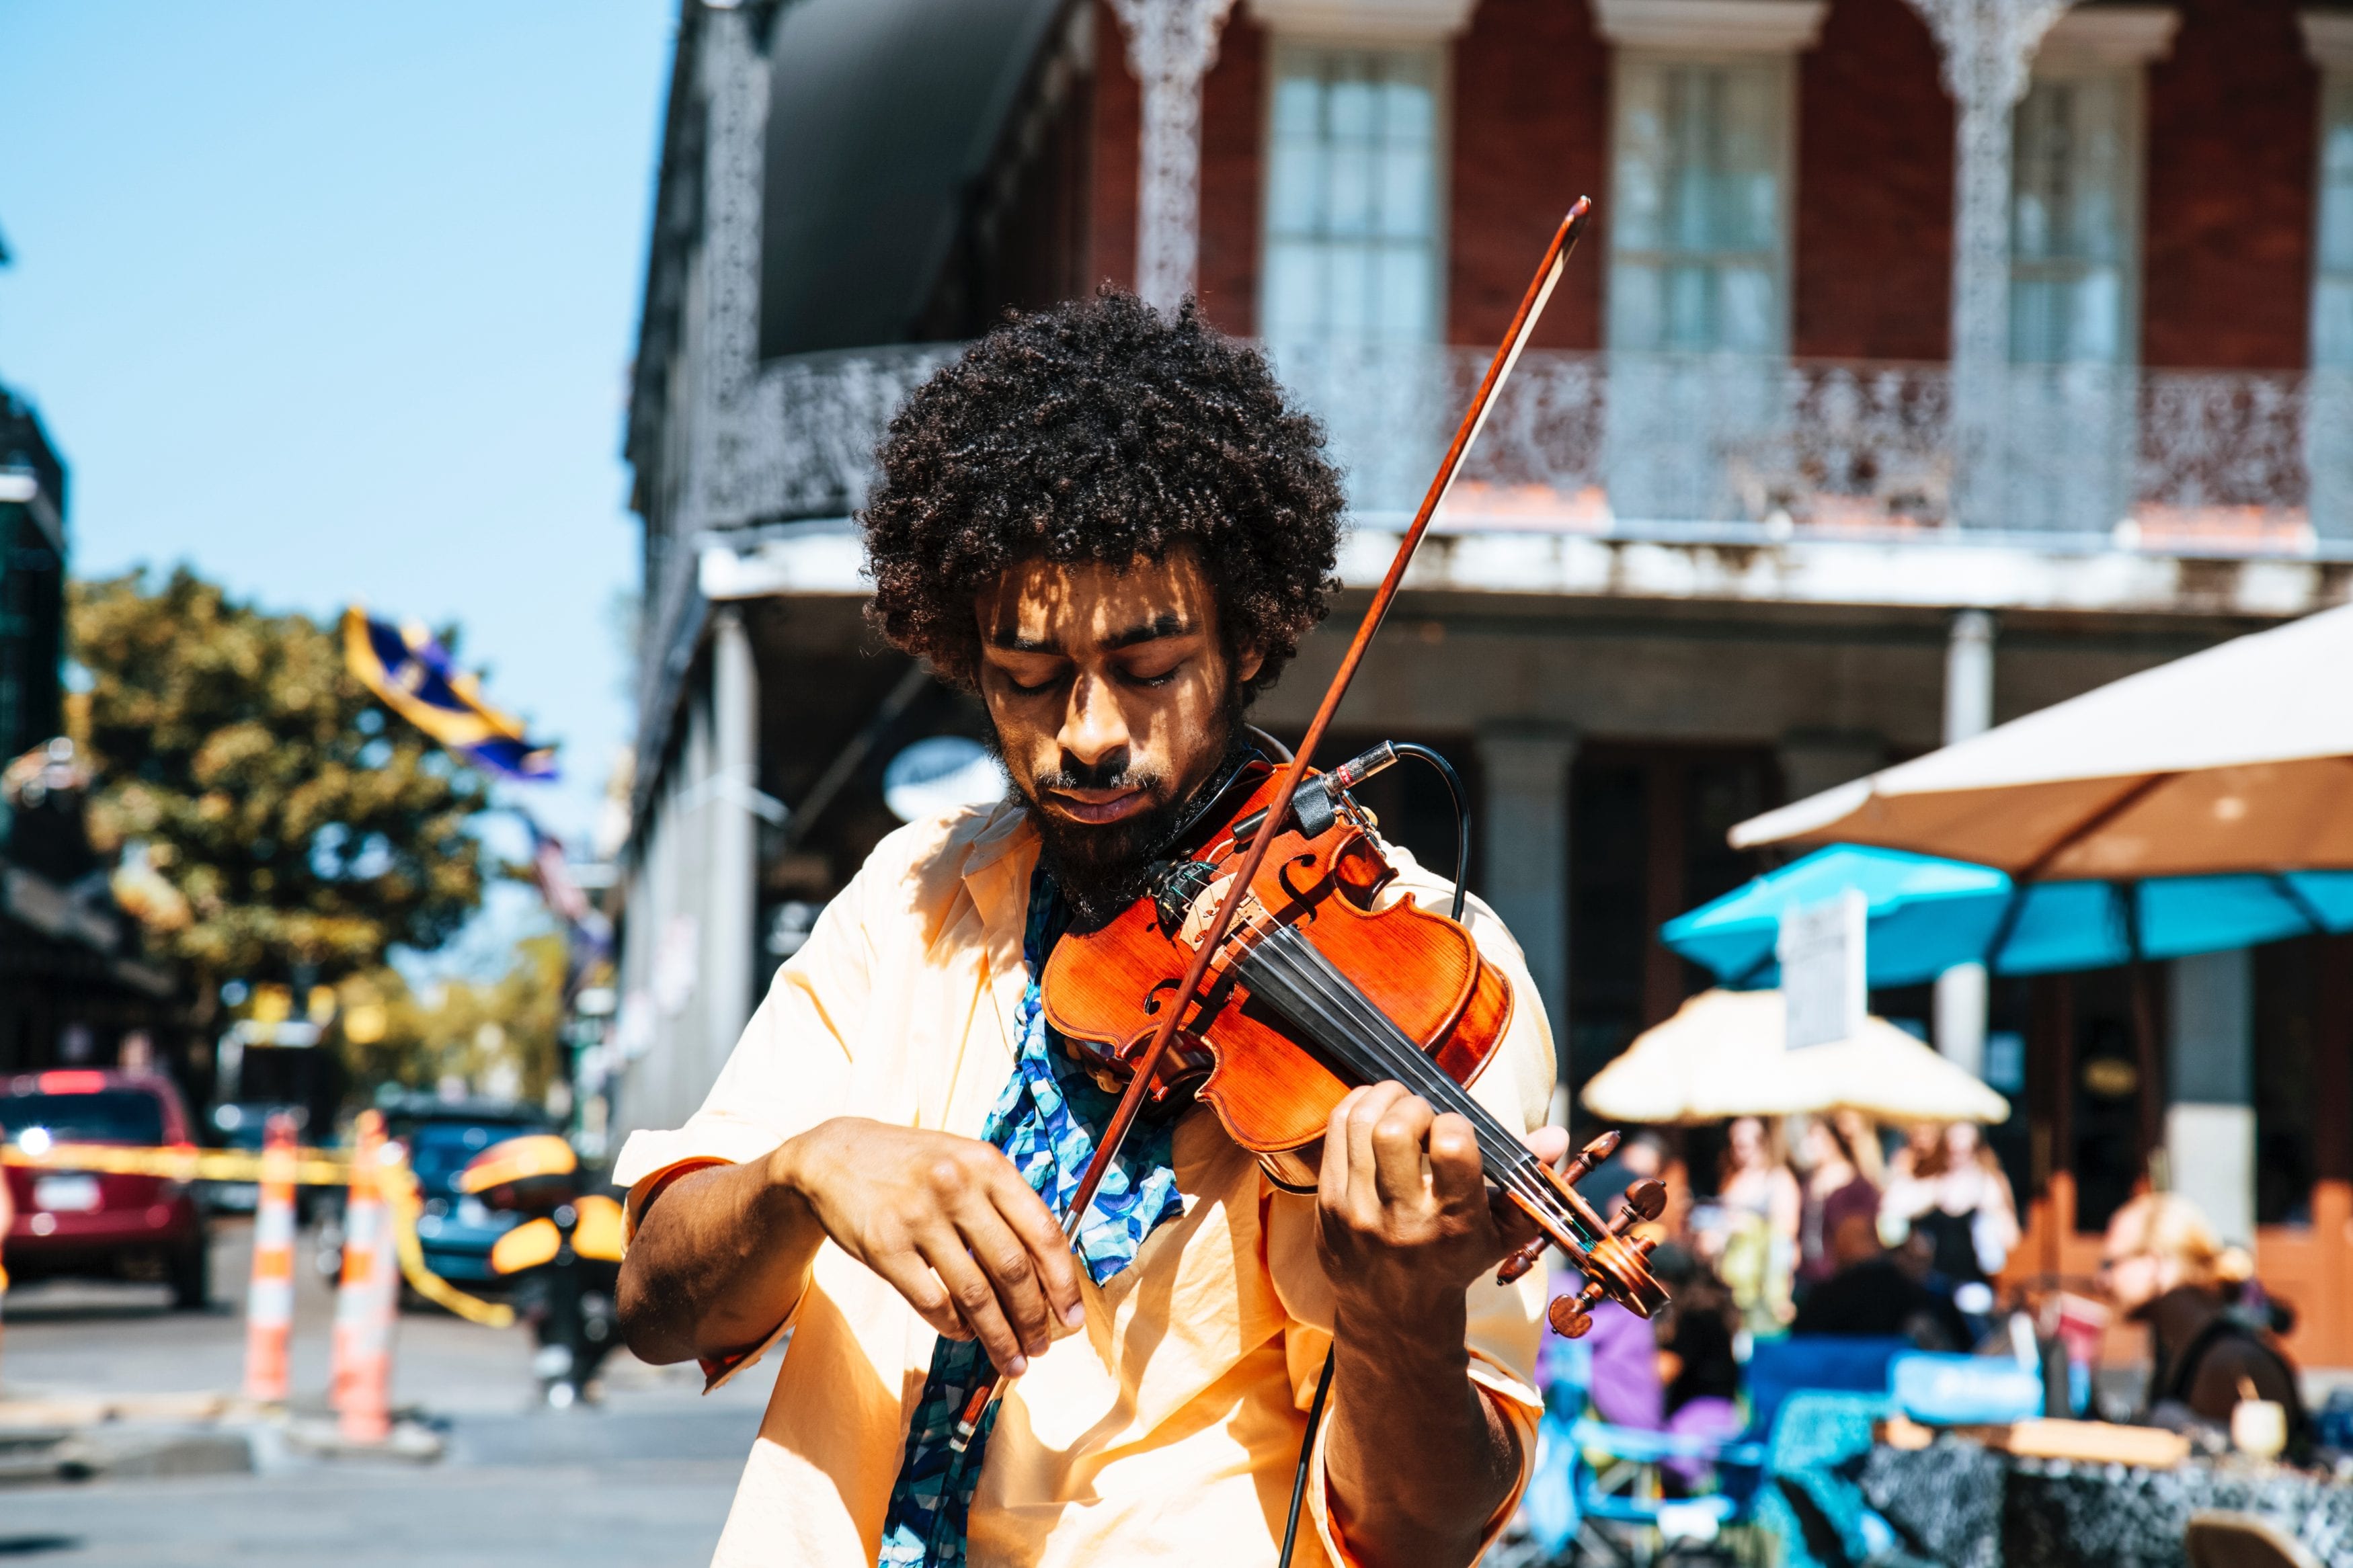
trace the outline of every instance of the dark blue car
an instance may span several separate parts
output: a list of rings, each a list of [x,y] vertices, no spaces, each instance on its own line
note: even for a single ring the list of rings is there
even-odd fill
[[[457,1174],[483,1149],[510,1138],[555,1131],[546,1117],[533,1107],[500,1101],[444,1101],[420,1097],[385,1107],[387,1134],[405,1144],[424,1200],[417,1229],[427,1268],[444,1279],[472,1288],[498,1282],[490,1267],[490,1253],[498,1237],[517,1222],[516,1215],[491,1211],[477,1197],[456,1191]]]

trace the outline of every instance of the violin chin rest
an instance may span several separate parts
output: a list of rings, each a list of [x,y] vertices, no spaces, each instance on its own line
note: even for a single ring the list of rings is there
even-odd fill
[[[1257,1157],[1269,1180],[1284,1192],[1312,1196],[1318,1191],[1323,1140],[1319,1138],[1296,1149],[1260,1152]]]

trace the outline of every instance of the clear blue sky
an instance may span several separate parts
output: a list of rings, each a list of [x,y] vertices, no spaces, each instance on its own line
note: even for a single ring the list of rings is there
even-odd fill
[[[16,259],[0,274],[0,378],[31,397],[70,467],[74,571],[84,577],[184,561],[264,605],[330,616],[355,596],[389,614],[461,624],[463,662],[488,668],[490,695],[563,742],[564,784],[519,793],[553,827],[585,831],[628,722],[610,604],[635,582],[635,536],[618,451],[675,0],[401,0],[396,5],[237,0],[0,0],[0,229]]]

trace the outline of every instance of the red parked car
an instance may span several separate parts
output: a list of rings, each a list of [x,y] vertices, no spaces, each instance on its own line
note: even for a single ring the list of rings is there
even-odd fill
[[[13,1283],[61,1275],[167,1282],[177,1308],[196,1309],[206,1305],[209,1292],[208,1242],[203,1214],[188,1184],[160,1177],[58,1170],[43,1171],[11,1165],[5,1171],[16,1215],[5,1237],[5,1264]],[[193,1125],[176,1086],[160,1076],[97,1069],[56,1069],[0,1079],[0,1139],[32,1152],[57,1143],[81,1142],[153,1147],[193,1144]]]

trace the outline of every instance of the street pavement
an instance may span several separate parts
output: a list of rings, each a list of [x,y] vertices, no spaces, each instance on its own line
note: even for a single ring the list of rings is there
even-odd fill
[[[539,1406],[527,1328],[484,1329],[433,1310],[405,1312],[396,1336],[394,1405],[441,1433],[446,1451],[438,1462],[322,1458],[298,1451],[278,1427],[254,1427],[256,1473],[98,1480],[0,1489],[0,1558],[81,1568],[388,1568],[430,1562],[438,1568],[702,1564],[708,1561],[759,1417],[774,1361],[707,1397],[693,1368],[651,1368],[618,1352],[607,1365],[602,1405],[559,1413]],[[54,1281],[19,1288],[6,1295],[0,1350],[0,1398],[15,1401],[237,1392],[245,1353],[241,1308],[250,1227],[224,1222],[216,1230],[214,1311],[173,1313],[160,1287]],[[333,1298],[305,1236],[300,1257],[291,1364],[295,1415],[324,1415]]]

